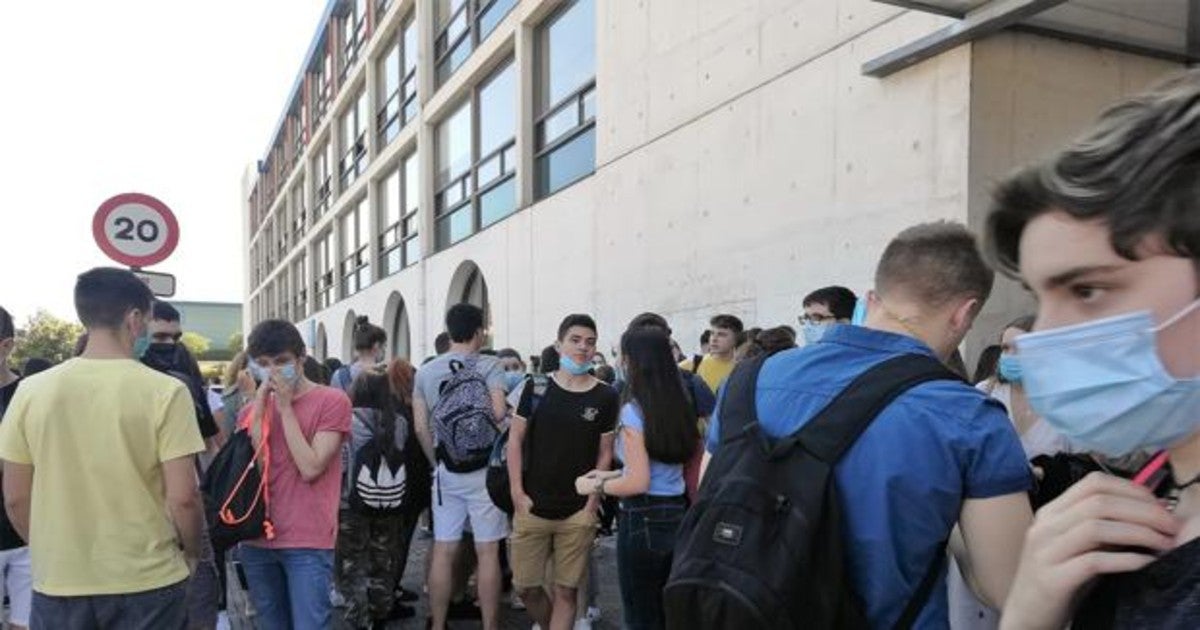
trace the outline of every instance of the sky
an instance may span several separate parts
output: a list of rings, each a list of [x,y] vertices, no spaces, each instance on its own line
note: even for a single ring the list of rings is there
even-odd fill
[[[172,257],[148,270],[176,275],[178,300],[241,302],[244,292],[241,176],[267,149],[326,0],[211,0],[207,2],[169,2],[161,0],[59,0],[51,13],[43,2],[16,2],[5,5],[6,34],[0,41],[5,85],[0,95],[0,302],[21,325],[40,308],[74,321],[72,294],[75,276],[92,266],[117,265],[102,254],[91,236],[91,217],[105,199],[122,192],[145,192],[165,202],[179,219],[181,239]]]

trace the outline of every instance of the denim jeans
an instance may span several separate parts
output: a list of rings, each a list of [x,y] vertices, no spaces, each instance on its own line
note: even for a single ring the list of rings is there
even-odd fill
[[[187,625],[186,580],[176,584],[143,592],[115,595],[85,596],[49,596],[34,591],[30,624],[32,630],[183,630]]]
[[[332,606],[330,601],[334,556],[334,550],[312,549],[268,549],[241,544],[240,551],[241,562],[250,588],[250,598],[257,612],[259,627],[263,630],[322,630],[330,626]]]
[[[625,628],[631,630],[660,629],[665,627],[662,593],[670,572],[677,532],[686,510],[686,503],[683,497],[665,497],[642,496],[622,500],[618,526],[617,557]]]

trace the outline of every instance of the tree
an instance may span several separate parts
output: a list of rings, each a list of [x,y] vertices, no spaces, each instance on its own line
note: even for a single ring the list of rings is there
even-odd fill
[[[186,347],[193,357],[198,358],[207,353],[211,346],[211,342],[208,338],[193,332],[184,332],[179,342]]]
[[[60,319],[43,310],[39,310],[35,315],[29,318],[25,326],[16,332],[16,346],[10,358],[15,367],[20,367],[29,358],[38,357],[46,359],[56,364],[73,357],[75,344],[84,331],[80,324]]]
[[[227,344],[227,348],[233,355],[244,350],[244,338],[242,333],[236,333],[231,335]]]

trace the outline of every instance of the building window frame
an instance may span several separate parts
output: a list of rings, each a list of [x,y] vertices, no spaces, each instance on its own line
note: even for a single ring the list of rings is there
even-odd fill
[[[313,218],[314,223],[328,211],[333,198],[332,189],[333,182],[332,163],[332,141],[328,140],[316,155],[316,176],[313,182],[314,190],[314,199]]]
[[[343,83],[361,59],[365,45],[369,38],[367,0],[352,0],[349,12],[342,21],[343,46],[341,52],[343,62],[338,76]]]
[[[318,237],[316,244],[317,250],[317,277],[315,281],[314,293],[316,300],[313,311],[319,311],[329,307],[333,304],[334,278],[335,271],[333,243],[334,231],[330,229]]]
[[[365,86],[353,100],[341,120],[342,126],[340,130],[344,141],[350,146],[344,147],[344,152],[339,164],[339,173],[341,188],[343,192],[364,173],[367,167],[367,133],[369,125],[366,114],[366,105],[367,93]],[[352,122],[353,128],[351,133],[347,133],[346,126]]]
[[[408,46],[410,38],[415,45],[416,36],[415,21],[411,16],[398,30],[392,41],[387,46],[388,54],[381,59],[382,64],[397,63],[398,86],[390,93],[382,95],[386,100],[376,113],[377,126],[380,146],[388,146],[399,134],[400,130],[417,117],[418,108],[417,59],[410,59]],[[379,75],[386,78],[387,68]]]
[[[384,189],[382,196],[385,205],[379,208],[379,215],[381,219],[387,216],[386,205],[391,196],[395,196],[399,214],[398,219],[383,227],[379,236],[380,272],[381,277],[392,275],[416,263],[420,258],[419,223],[419,194],[409,195],[419,189],[419,165],[417,152],[413,151],[402,158],[397,164],[396,169],[383,178],[379,185]],[[397,176],[395,189],[387,189],[388,181],[393,175]],[[418,204],[409,204],[410,197],[418,200]]]
[[[440,251],[453,245],[499,220],[484,223],[483,216],[482,199],[497,188],[514,181],[519,160],[516,149],[515,124],[514,119],[514,136],[483,156],[479,156],[481,149],[481,92],[508,70],[516,71],[511,58],[498,66],[484,81],[473,87],[465,106],[469,107],[469,115],[471,122],[471,166],[436,189],[434,199],[435,251]],[[456,216],[469,205],[471,228],[462,238],[454,239],[451,224]],[[447,124],[453,114],[438,124]]]
[[[434,65],[436,86],[440,87],[453,75],[517,4],[517,0],[461,0],[459,6],[453,10],[443,26],[435,25]],[[435,13],[434,20],[439,19]]]
[[[370,285],[371,262],[370,258],[369,211],[368,199],[366,195],[348,204],[346,212],[339,218],[341,234],[344,245],[353,245],[353,249],[346,247],[339,265],[339,271],[342,281],[341,297],[344,299],[356,294]],[[347,223],[354,233],[346,234]]]
[[[594,133],[596,126],[596,75],[593,67],[592,78],[555,102],[547,103],[545,111],[536,116],[534,130],[534,161],[535,199],[542,200],[595,172],[595,157],[593,148],[592,169],[552,188],[545,174],[552,156],[568,145],[581,140],[585,134]],[[561,7],[538,26],[535,41],[535,53],[537,73],[538,106],[543,101],[542,97],[549,88],[549,56],[554,52],[548,49],[548,34],[554,24],[580,5],[578,0],[572,0]],[[552,127],[556,129],[553,136],[548,136]],[[563,121],[570,122],[569,126],[564,126]],[[593,29],[595,29],[595,20],[593,12]]]

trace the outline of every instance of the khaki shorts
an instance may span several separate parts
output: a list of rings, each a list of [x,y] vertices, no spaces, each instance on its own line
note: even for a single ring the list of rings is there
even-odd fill
[[[540,587],[546,584],[547,559],[553,558],[553,583],[568,588],[578,588],[586,573],[592,545],[596,534],[598,523],[596,516],[588,512],[586,508],[563,520],[550,520],[518,512],[513,518],[513,530],[510,542],[510,558],[513,574],[513,585],[520,590]]]

